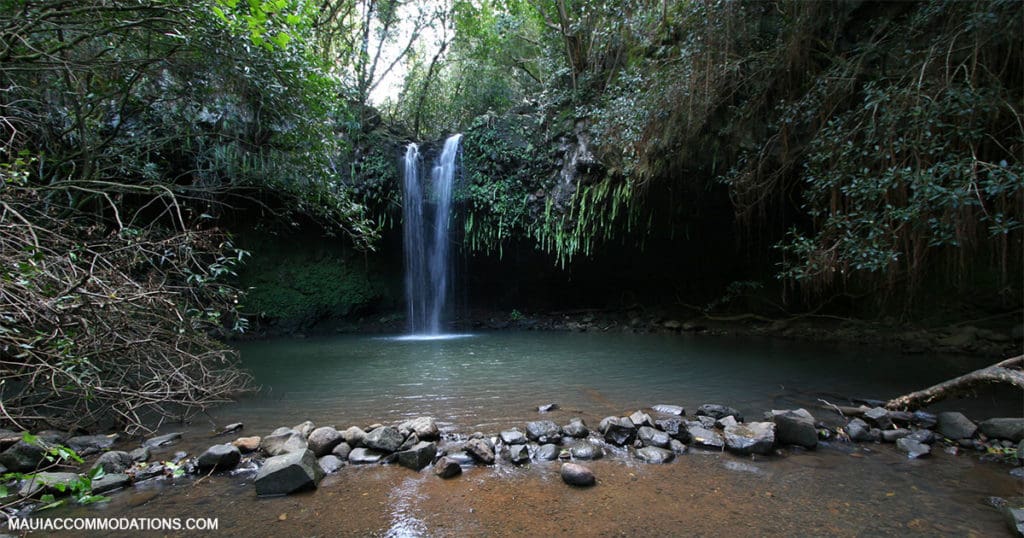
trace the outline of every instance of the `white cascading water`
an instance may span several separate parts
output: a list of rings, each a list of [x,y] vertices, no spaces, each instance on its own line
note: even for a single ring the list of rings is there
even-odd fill
[[[404,164],[403,197],[403,220],[406,295],[409,330],[412,335],[436,336],[441,334],[442,318],[445,312],[450,287],[449,236],[451,201],[461,134],[456,134],[446,140],[439,158],[431,173],[431,192],[434,209],[431,234],[424,210],[427,196],[419,177],[419,152],[416,144],[410,144],[407,149]]]

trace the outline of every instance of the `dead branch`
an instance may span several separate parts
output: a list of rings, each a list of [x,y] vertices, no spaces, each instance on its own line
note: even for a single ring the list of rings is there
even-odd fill
[[[913,392],[893,399],[886,403],[885,407],[894,410],[913,410],[925,407],[948,397],[964,393],[980,385],[993,384],[1010,384],[1024,391],[1024,373],[1021,369],[1024,364],[1024,354],[963,375],[943,382],[919,391]]]

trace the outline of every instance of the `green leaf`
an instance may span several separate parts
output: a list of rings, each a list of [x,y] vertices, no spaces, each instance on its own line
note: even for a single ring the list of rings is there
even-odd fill
[[[224,22],[228,23],[229,21],[223,10],[216,6],[212,6],[212,10],[216,16]]]

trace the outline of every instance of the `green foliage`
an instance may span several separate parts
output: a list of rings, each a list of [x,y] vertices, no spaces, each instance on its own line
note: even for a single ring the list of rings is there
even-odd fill
[[[85,474],[81,474],[74,480],[68,483],[61,483],[53,484],[53,488],[62,494],[68,494],[79,504],[89,504],[109,500],[104,496],[92,494],[92,485],[93,481],[103,477],[105,471],[100,467],[96,467]],[[72,449],[62,445],[47,446],[44,458],[50,465],[83,464],[83,459]],[[13,481],[32,481],[37,479],[37,473],[23,473],[10,472],[0,475],[0,500],[10,495],[6,485]],[[44,510],[63,505],[65,500],[57,500],[53,494],[43,494],[40,499],[43,504],[38,510]],[[26,431],[22,435],[22,441],[31,445],[40,445],[42,440]]]

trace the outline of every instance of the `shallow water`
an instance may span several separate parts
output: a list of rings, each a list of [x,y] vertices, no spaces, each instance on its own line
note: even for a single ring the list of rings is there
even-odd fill
[[[470,469],[461,477],[447,481],[394,466],[347,467],[325,479],[317,491],[283,498],[256,499],[251,473],[172,481],[157,480],[118,494],[102,505],[57,510],[54,515],[129,517],[218,517],[221,533],[258,536],[417,535],[757,535],[998,535],[1007,531],[998,513],[984,503],[986,497],[1021,495],[1021,484],[1000,463],[979,463],[976,454],[947,455],[938,444],[931,460],[908,460],[888,445],[855,446],[836,442],[811,452],[784,450],[781,456],[754,459],[696,450],[667,465],[645,465],[615,452],[589,465],[599,477],[598,486],[582,491],[561,483],[558,462]],[[605,415],[627,413],[659,403],[679,404],[690,410],[707,401],[733,405],[753,421],[766,409],[818,405],[818,398],[845,405],[844,397],[887,398],[984,365],[987,361],[950,357],[888,355],[866,350],[822,348],[769,340],[739,340],[702,337],[574,333],[493,333],[446,340],[418,341],[365,337],[343,337],[246,343],[241,348],[243,359],[264,389],[260,394],[211,413],[215,423],[245,422],[244,435],[259,435],[306,420],[343,427],[434,415],[446,432],[491,433],[543,417],[562,424],[579,415],[592,427]],[[950,403],[974,418],[1020,414],[1020,394],[987,392],[974,399]],[[163,459],[176,450],[198,451],[213,443],[208,423],[187,428],[185,441],[154,456]],[[560,409],[540,416],[535,407],[554,401]],[[820,419],[831,419],[835,414],[819,407],[808,407]]]

